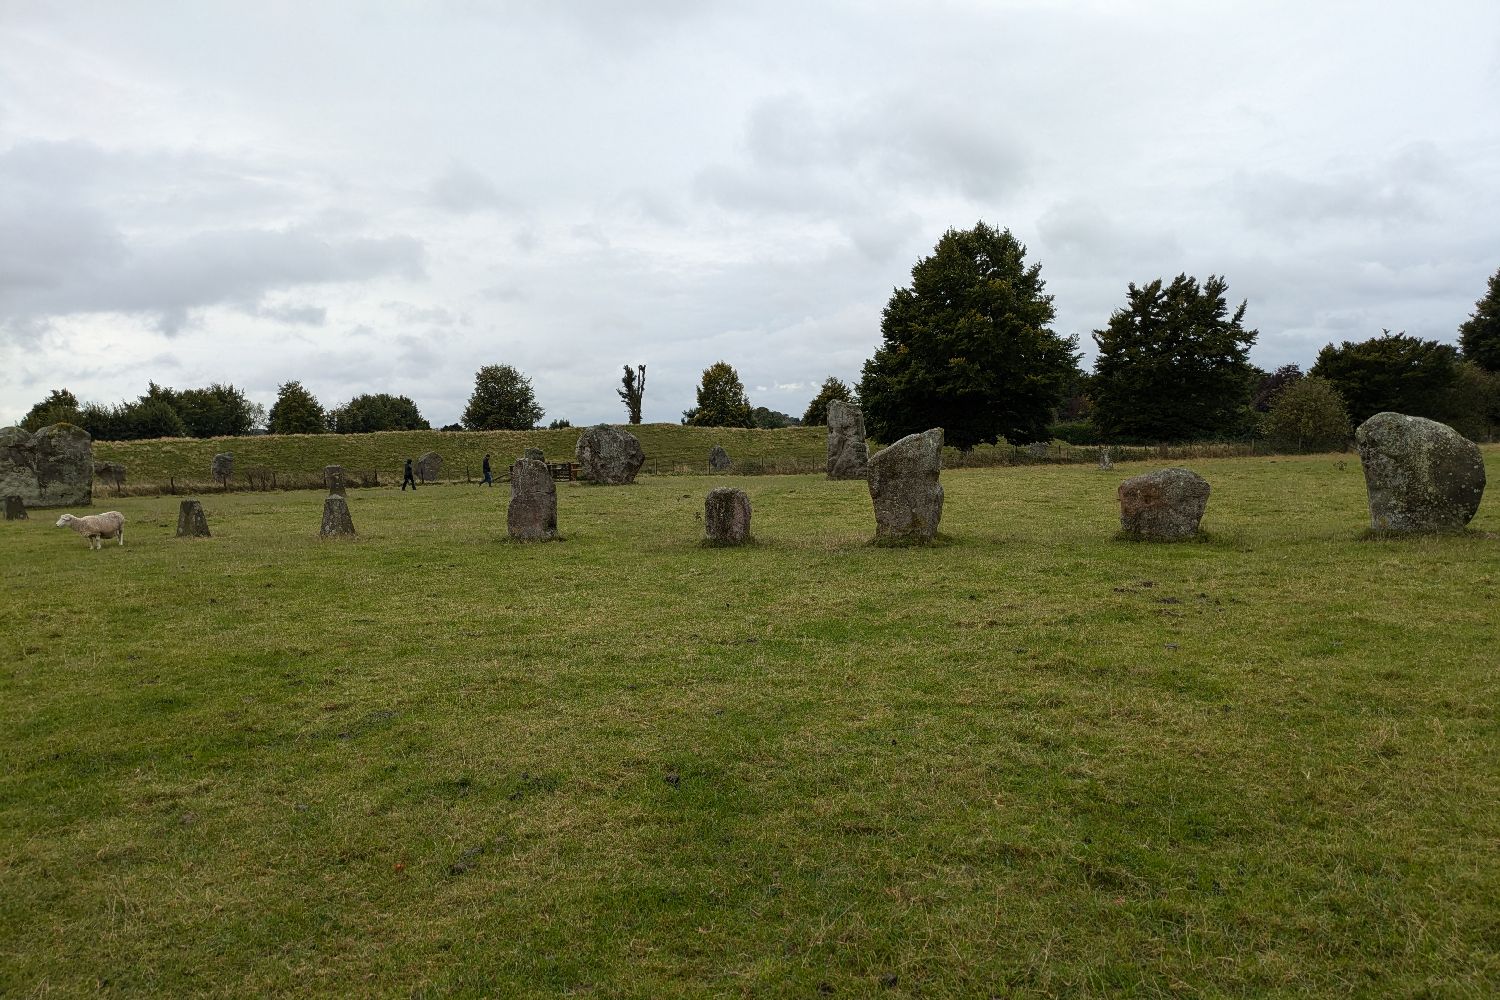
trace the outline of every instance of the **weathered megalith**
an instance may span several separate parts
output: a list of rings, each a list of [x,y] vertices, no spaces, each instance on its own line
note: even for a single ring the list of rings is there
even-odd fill
[[[1398,532],[1460,530],[1475,517],[1487,482],[1481,449],[1448,426],[1430,419],[1384,411],[1369,418],[1355,432],[1366,482],[1372,530]]]
[[[1117,496],[1120,505],[1122,533],[1127,537],[1144,541],[1182,541],[1196,536],[1210,495],[1210,485],[1201,476],[1185,468],[1169,468],[1129,478],[1118,487]]]
[[[232,452],[214,454],[211,465],[211,473],[215,482],[227,489],[228,484],[233,475],[234,457]]]
[[[527,459],[545,462],[545,455],[542,449],[534,447],[529,447],[525,449],[523,457]]]
[[[82,428],[66,423],[58,423],[40,429],[33,434],[18,427],[0,428],[0,496],[18,495],[26,507],[90,506],[93,496],[93,466],[91,437]]]
[[[585,478],[599,484],[624,485],[632,483],[645,460],[645,456],[638,439],[631,433],[603,424],[586,429],[577,442],[575,453]]]
[[[1098,459],[1098,468],[1102,471],[1112,471],[1114,468],[1109,447],[1102,447],[1099,452]]]
[[[324,483],[330,495],[346,496],[346,486],[344,468],[340,465],[329,465],[324,468],[323,473]]]
[[[732,467],[732,460],[725,449],[721,446],[716,444],[709,450],[708,463],[710,469],[715,472],[726,472]]]
[[[858,406],[839,400],[831,400],[828,405],[827,416],[828,426],[826,472],[830,480],[866,479],[868,472],[868,456],[862,410]]]
[[[748,496],[743,490],[724,487],[714,489],[708,492],[705,503],[705,543],[716,546],[728,546],[741,545],[750,541],[751,507]]]
[[[180,502],[176,533],[176,537],[211,537],[211,533],[200,501],[195,499],[187,499]]]
[[[441,471],[443,463],[441,456],[435,452],[430,451],[421,455],[415,464],[414,468],[417,479],[423,483],[433,483],[437,481]]]
[[[555,484],[545,463],[534,459],[522,458],[512,465],[510,471],[510,501],[507,513],[507,525],[509,538],[519,541],[545,541],[557,538],[557,500]]]
[[[943,490],[939,482],[942,460],[943,432],[941,428],[934,428],[921,433],[908,435],[868,459],[868,486],[874,505],[878,539],[894,541],[929,541],[935,537],[942,514]]]
[[[5,520],[24,520],[29,519],[24,502],[20,496],[14,495],[7,495],[4,500]]]
[[[326,498],[320,533],[321,537],[353,537],[356,533],[345,497],[340,495],[331,495]]]
[[[126,467],[123,463],[111,462],[94,462],[93,471],[95,479],[114,488],[117,493],[123,488],[126,478]]]

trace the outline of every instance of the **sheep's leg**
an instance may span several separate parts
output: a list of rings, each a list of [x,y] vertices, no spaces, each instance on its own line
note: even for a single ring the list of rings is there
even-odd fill
[[[123,526],[118,532],[118,544],[122,547],[124,543],[123,534]]]

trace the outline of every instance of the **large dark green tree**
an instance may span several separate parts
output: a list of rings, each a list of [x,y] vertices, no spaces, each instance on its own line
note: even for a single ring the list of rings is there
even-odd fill
[[[66,389],[52,389],[46,398],[35,404],[22,419],[19,426],[28,431],[33,431],[60,422],[64,422],[82,426],[79,401],[73,393]]]
[[[377,431],[420,430],[430,429],[430,424],[420,413],[414,401],[403,395],[398,396],[386,393],[358,395],[345,404],[330,411],[327,418],[330,431],[341,434],[368,433]]]
[[[1346,401],[1352,419],[1357,425],[1382,410],[1442,420],[1449,416],[1449,392],[1455,381],[1458,350],[1451,345],[1385,330],[1381,336],[1360,342],[1345,341],[1339,347],[1329,343],[1320,352],[1309,374],[1328,380]]]
[[[1047,424],[1077,368],[1076,342],[1051,330],[1055,310],[1040,275],[1040,265],[1025,263],[1025,247],[1007,230],[997,230],[981,221],[972,229],[946,231],[931,254],[913,266],[911,287],[895,289],[882,315],[882,345],[864,366],[859,391],[868,434],[883,443],[936,426],[944,428],[946,442],[962,449],[1004,437],[1015,444],[1047,439]]]
[[[1475,312],[1459,327],[1460,343],[1465,357],[1488,372],[1500,372],[1500,269],[1488,279],[1487,294],[1476,302]]]
[[[821,426],[827,424],[828,404],[832,401],[855,402],[855,395],[852,389],[838,378],[830,376],[822,384],[818,393],[810,402],[802,418],[802,425],[807,426]]]
[[[486,365],[476,373],[475,386],[461,419],[467,430],[527,430],[533,428],[544,415],[544,411],[537,403],[530,381],[511,365]]]
[[[316,434],[326,431],[324,410],[315,397],[296,380],[285,383],[278,388],[278,396],[269,413],[268,428],[270,434]]]
[[[740,377],[734,368],[726,362],[720,360],[703,371],[697,394],[697,406],[684,413],[684,423],[695,426],[750,428],[754,426],[753,412]]]
[[[243,391],[230,384],[215,383],[205,387],[179,391],[174,394],[174,407],[181,417],[189,435],[198,438],[245,435],[250,431],[255,419],[254,406],[246,397]]]
[[[1250,398],[1259,381],[1247,354],[1259,332],[1244,327],[1245,301],[1230,314],[1225,297],[1227,281],[1212,275],[1201,284],[1194,278],[1182,273],[1168,285],[1158,279],[1141,286],[1128,285],[1127,304],[1112,315],[1106,328],[1092,334],[1099,350],[1091,386],[1095,406],[1093,420],[1103,435],[1112,440],[1187,440],[1237,435],[1250,430]]]

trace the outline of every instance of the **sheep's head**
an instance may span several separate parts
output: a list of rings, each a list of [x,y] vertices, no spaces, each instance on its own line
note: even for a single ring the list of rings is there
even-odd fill
[[[55,525],[59,527],[66,526],[76,519],[73,515],[65,513],[60,516]]]

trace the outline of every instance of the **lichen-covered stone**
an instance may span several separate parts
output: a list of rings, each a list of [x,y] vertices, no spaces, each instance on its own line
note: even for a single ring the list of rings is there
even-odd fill
[[[86,506],[92,503],[93,467],[91,437],[82,429],[66,422],[45,427],[32,434],[19,427],[0,428],[0,495],[20,496],[25,506],[35,508],[67,506]]]
[[[542,449],[534,447],[530,447],[524,450],[523,457],[527,459],[544,462],[546,461],[544,453]]]
[[[176,537],[211,537],[211,533],[200,501],[195,499],[189,499],[180,501]]]
[[[435,452],[428,452],[421,455],[415,464],[415,473],[418,480],[424,483],[433,483],[437,481],[441,472],[443,461],[440,455]]]
[[[211,474],[215,482],[226,486],[233,475],[234,457],[232,452],[214,454],[211,464]]]
[[[751,540],[751,507],[748,495],[742,490],[728,487],[714,489],[708,492],[705,502],[705,541],[710,545],[728,546],[745,544]]]
[[[929,541],[936,536],[942,513],[943,489],[939,482],[942,460],[943,432],[939,427],[917,434],[908,435],[868,459],[868,486],[874,505],[878,539],[888,540]]]
[[[547,541],[557,538],[557,498],[555,484],[545,462],[523,457],[512,465],[510,471],[510,502],[507,511],[507,526],[509,537],[518,541]]]
[[[1182,541],[1196,536],[1210,496],[1210,485],[1201,476],[1185,468],[1170,468],[1132,477],[1118,486],[1117,497],[1120,505],[1122,531],[1125,536],[1142,541]]]
[[[14,495],[7,495],[4,500],[5,520],[25,520],[29,519],[24,502],[20,496]]]
[[[827,478],[835,480],[865,479],[868,474],[868,454],[862,410],[856,405],[839,400],[831,400],[828,405],[827,415],[828,427],[826,468]]]
[[[340,465],[330,465],[325,467],[323,471],[324,483],[330,495],[346,496],[347,492],[344,468]]]
[[[321,537],[353,537],[356,533],[345,496],[331,495],[326,497],[320,533]]]
[[[614,485],[632,484],[645,460],[645,455],[638,439],[631,433],[603,424],[586,429],[578,440],[575,451],[584,478],[599,484]]]
[[[721,445],[715,445],[709,450],[708,461],[709,468],[715,472],[726,472],[732,467],[732,459]]]
[[[1487,481],[1481,449],[1449,426],[1429,419],[1382,411],[1362,423],[1355,434],[1366,482],[1372,529],[1379,531],[1443,531],[1463,529],[1476,515]]]

